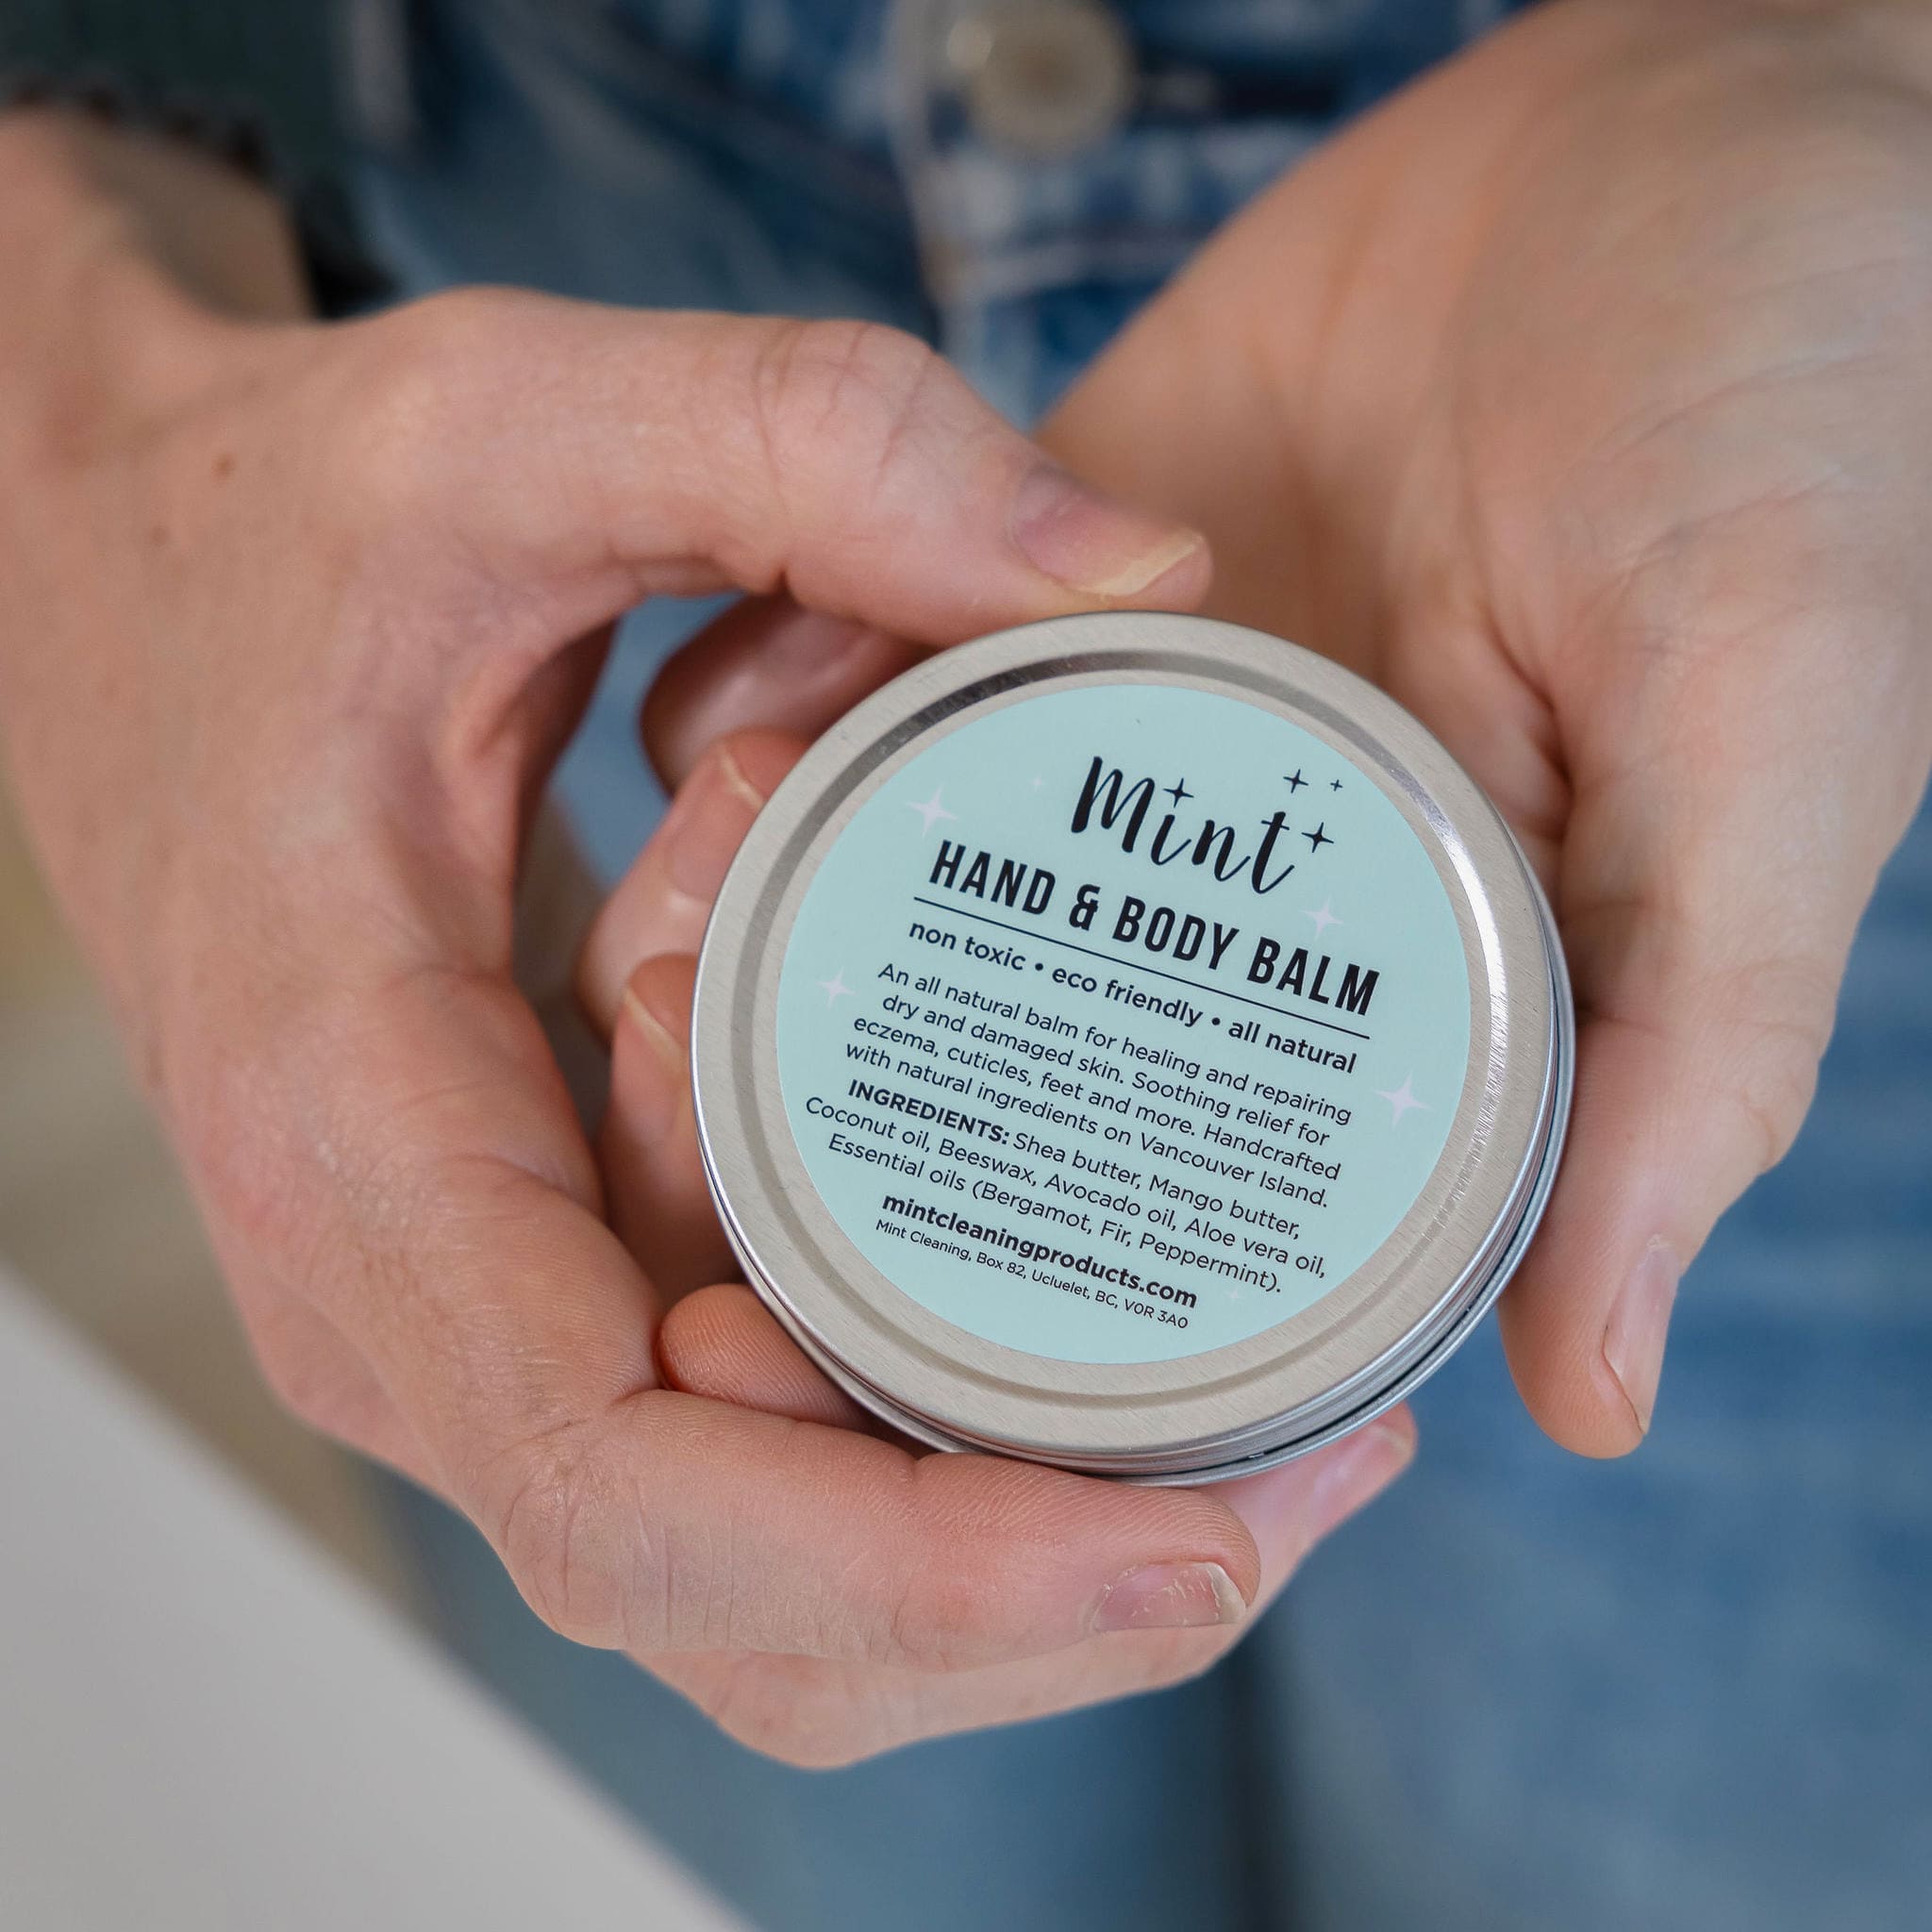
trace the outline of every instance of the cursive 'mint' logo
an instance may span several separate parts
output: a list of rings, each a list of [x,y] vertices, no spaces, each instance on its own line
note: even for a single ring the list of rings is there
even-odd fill
[[[1118,831],[1123,852],[1135,855],[1158,794],[1175,796],[1175,808],[1161,813],[1151,839],[1138,854],[1156,866],[1167,866],[1186,858],[1194,868],[1207,868],[1218,882],[1227,883],[1245,875],[1255,893],[1265,894],[1278,887],[1295,869],[1293,859],[1275,866],[1276,848],[1289,828],[1285,813],[1277,809],[1261,822],[1263,833],[1252,852],[1241,850],[1236,826],[1204,816],[1192,831],[1183,830],[1177,806],[1188,796],[1184,784],[1159,789],[1151,775],[1130,782],[1118,767],[1108,767],[1097,754],[1092,758],[1073,812],[1071,831],[1081,835],[1096,823],[1103,831]]]

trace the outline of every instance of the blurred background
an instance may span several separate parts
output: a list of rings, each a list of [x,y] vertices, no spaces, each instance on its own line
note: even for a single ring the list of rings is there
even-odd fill
[[[48,903],[0,791],[0,1925],[7,1932],[521,1932],[535,1922],[612,1932],[732,1932],[733,1921],[685,1870],[450,1660],[404,1574],[394,1487],[284,1415],[258,1377],[183,1184],[129,1077],[105,1013]]]

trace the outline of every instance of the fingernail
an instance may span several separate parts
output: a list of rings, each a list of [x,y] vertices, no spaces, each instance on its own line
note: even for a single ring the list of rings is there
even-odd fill
[[[624,1097],[624,1122],[639,1143],[651,1145],[662,1141],[675,1124],[686,1083],[685,1055],[680,1043],[627,985],[621,999],[621,1018],[640,1036],[647,1052],[653,1057],[657,1077],[628,1083]]]
[[[1023,480],[1013,502],[1010,529],[1015,545],[1038,570],[1085,595],[1124,599],[1140,592],[1206,545],[1201,534],[1130,508],[1093,491],[1056,465],[1042,462]]]
[[[1652,1418],[1664,1354],[1670,1318],[1681,1273],[1681,1263],[1669,1243],[1657,1237],[1650,1243],[1614,1305],[1605,1329],[1602,1345],[1604,1357],[1629,1403],[1641,1429],[1647,1432]]]
[[[678,891],[706,903],[714,898],[751,823],[765,803],[763,795],[747,780],[728,748],[722,748],[705,761],[680,792],[664,826],[663,862],[668,879]]]
[[[1149,1565],[1128,1573],[1108,1589],[1094,1610],[1091,1626],[1097,1634],[1124,1630],[1214,1626],[1238,1624],[1245,1614],[1246,1604],[1225,1571],[1216,1563]]]
[[[1391,1415],[1366,1425],[1327,1451],[1316,1481],[1308,1511],[1312,1538],[1320,1539],[1369,1503],[1407,1467],[1414,1457],[1416,1440],[1412,1423]]]

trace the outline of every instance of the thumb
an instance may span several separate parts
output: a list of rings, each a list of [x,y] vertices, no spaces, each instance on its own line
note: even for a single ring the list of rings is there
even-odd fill
[[[531,614],[550,638],[575,634],[652,592],[788,590],[801,604],[931,644],[1094,604],[1191,602],[1206,586],[1207,548],[1198,534],[1102,497],[1049,460],[916,339],[876,325],[628,311],[507,291],[464,291],[367,324],[401,391],[375,413],[408,441],[407,459],[380,467],[404,476],[464,559],[486,558],[494,581],[546,591]],[[419,541],[424,522],[383,503],[377,514]]]
[[[1817,638],[1753,639],[1753,651],[1687,651],[1680,660],[1629,652],[1630,691],[1595,692],[1571,766],[1576,802],[1563,839],[1554,894],[1574,980],[1579,1020],[1574,1106],[1565,1159],[1540,1235],[1500,1313],[1513,1372],[1527,1407],[1554,1439],[1587,1455],[1620,1455],[1639,1442],[1651,1421],[1678,1279],[1724,1211],[1789,1149],[1808,1108],[1853,935],[1884,858],[1904,829],[1925,772],[1916,705],[1888,705],[1882,666],[1854,639],[1830,652],[1832,694],[1819,691]]]

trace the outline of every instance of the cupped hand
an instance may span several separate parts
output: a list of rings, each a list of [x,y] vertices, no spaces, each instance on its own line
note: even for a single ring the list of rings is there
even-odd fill
[[[1540,1238],[1501,1307],[1504,1334],[1525,1402],[1556,1439],[1591,1455],[1627,1450],[1649,1425],[1677,1277],[1726,1207],[1788,1148],[1807,1108],[1849,944],[1879,866],[1909,820],[1932,754],[1932,571],[1922,528],[1932,478],[1932,16],[1914,5],[1573,0],[1531,14],[1353,129],[1238,218],[1107,355],[1048,425],[1044,441],[1087,475],[1208,531],[1217,553],[1211,612],[1293,636],[1369,675],[1426,721],[1498,801],[1554,894],[1580,1007],[1578,1080],[1570,1148]],[[809,621],[771,609],[743,615],[673,668],[646,721],[654,754],[675,774],[717,732],[754,723],[811,732],[858,693],[871,642],[845,641],[844,670],[788,674],[784,649]]]
[[[533,803],[594,678],[609,620],[650,593],[740,587],[924,641],[1124,598],[1191,602],[1208,574],[1199,540],[1077,488],[911,341],[873,327],[631,314],[502,292],[442,298],[346,326],[244,324],[191,301],[72,132],[34,117],[0,129],[8,398],[0,425],[8,514],[0,527],[0,698],[12,777],[50,877],[93,960],[189,1174],[267,1374],[297,1412],[452,1497],[490,1537],[530,1602],[562,1632],[658,1661],[742,1735],[784,1755],[818,1760],[1064,1700],[1099,1653],[1128,1678],[1204,1659],[1356,1482],[1386,1480],[1405,1441],[1239,1494],[1136,1491],[982,1457],[918,1457],[861,1431],[801,1382],[770,1324],[726,1295],[699,1306],[664,1360],[652,1230],[630,1252],[607,1224],[601,1179],[539,1024],[510,978],[511,899]],[[187,253],[233,294],[250,284],[205,253],[196,225]],[[661,1251],[675,1275],[684,1240],[668,1210]]]

